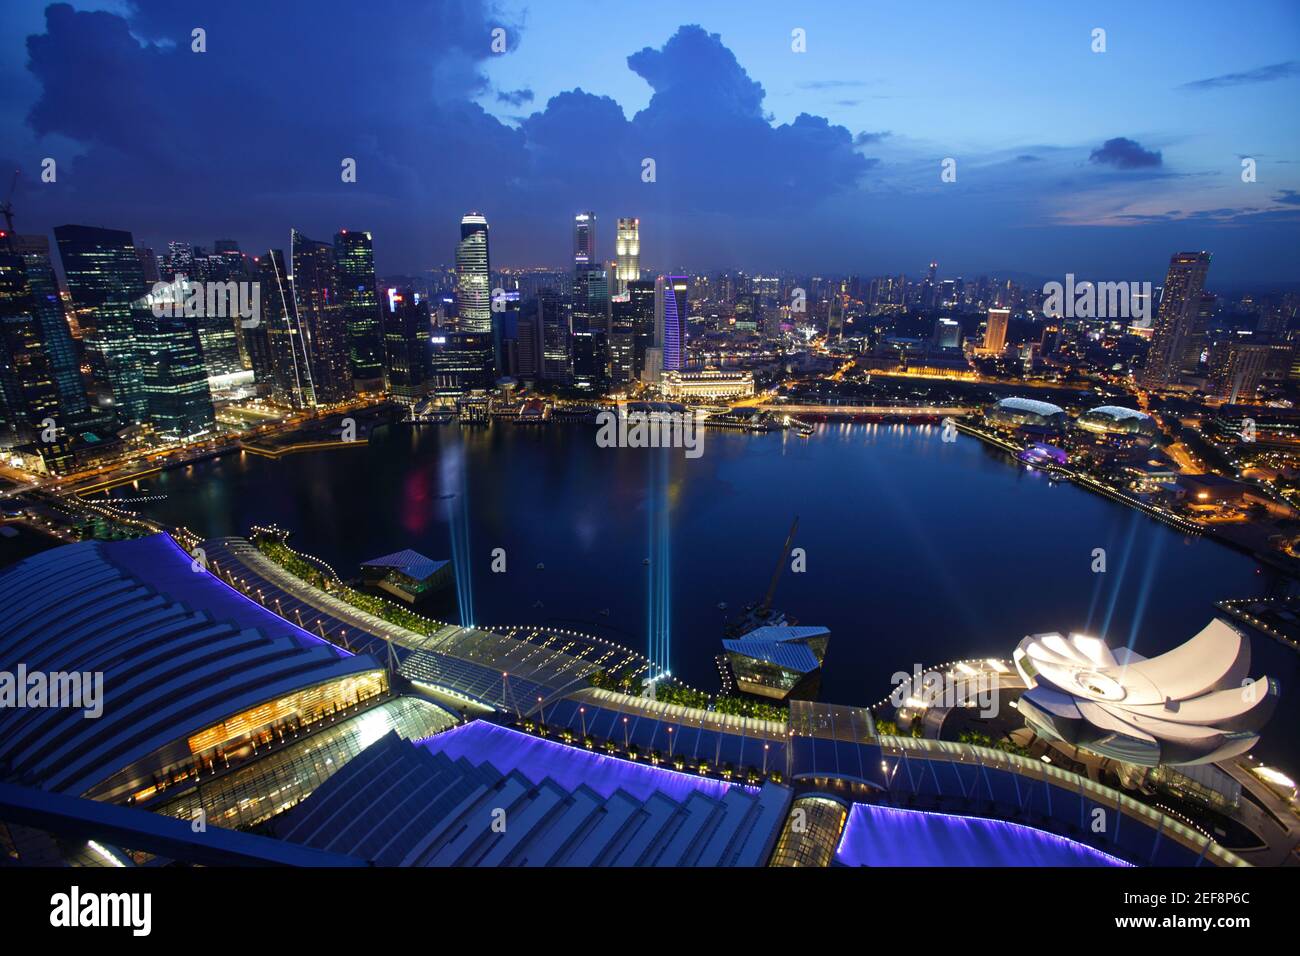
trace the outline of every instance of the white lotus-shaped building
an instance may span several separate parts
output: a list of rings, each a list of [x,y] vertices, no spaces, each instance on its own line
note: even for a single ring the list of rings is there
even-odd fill
[[[1245,634],[1218,617],[1188,642],[1150,660],[1125,648],[1109,648],[1102,640],[1082,635],[1039,634],[1026,637],[1014,652],[1014,663],[1028,688],[1018,702],[1019,711],[1033,730],[1103,756],[1142,766],[1203,764],[1242,754],[1255,744],[1276,703],[1280,688],[1272,678],[1249,679],[1250,643]]]

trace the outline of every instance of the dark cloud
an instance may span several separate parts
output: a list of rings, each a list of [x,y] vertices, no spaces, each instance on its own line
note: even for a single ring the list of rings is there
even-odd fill
[[[27,122],[35,134],[78,147],[76,155],[60,156],[60,190],[42,190],[39,216],[47,224],[88,220],[134,230],[143,242],[234,236],[252,251],[283,244],[291,226],[323,236],[344,225],[372,230],[381,266],[410,271],[449,261],[461,213],[479,207],[492,219],[498,261],[533,261],[554,235],[557,261],[568,244],[561,231],[575,208],[658,217],[647,251],[676,256],[708,251],[692,217],[769,220],[767,239],[779,242],[777,214],[809,207],[853,186],[873,164],[856,152],[849,130],[808,114],[780,126],[765,118],[763,87],[748,76],[718,35],[684,25],[663,44],[633,53],[626,62],[654,91],[647,107],[629,119],[614,100],[575,89],[561,94],[513,127],[485,112],[474,100],[486,94],[517,108],[533,100],[532,90],[493,91],[483,75],[497,18],[477,0],[378,0],[339,6],[323,17],[312,0],[278,0],[273,17],[249,4],[222,4],[206,9],[207,53],[190,52],[191,14],[164,0],[137,0],[128,15],[77,12],[61,3],[47,9],[45,32],[28,39],[31,74],[41,86]],[[345,157],[357,160],[357,183],[342,184],[339,165]],[[656,162],[656,181],[642,182],[643,160]],[[513,46],[522,36],[519,27],[504,23]]]
[[[1020,154],[1015,157],[1015,161],[1019,163],[1028,163],[1041,161],[1041,157],[1031,154]]]
[[[1295,190],[1286,189],[1274,197],[1274,201],[1280,203],[1288,205],[1300,205],[1300,193]]]
[[[1091,152],[1090,161],[1094,163],[1110,165],[1116,168],[1125,170],[1158,167],[1162,166],[1162,156],[1160,151],[1147,150],[1135,141],[1124,137],[1117,137],[1108,140],[1100,147]]]
[[[517,108],[526,104],[534,101],[535,95],[531,89],[524,88],[519,90],[509,91],[498,91],[496,95],[497,101],[503,103],[513,106]]]
[[[854,146],[861,146],[878,143],[891,135],[891,131],[862,131],[854,136]]]
[[[1199,92],[1237,86],[1270,82],[1300,75],[1300,61],[1292,60],[1256,68],[1248,71],[1228,73],[1183,84],[1178,88],[1186,91]]]

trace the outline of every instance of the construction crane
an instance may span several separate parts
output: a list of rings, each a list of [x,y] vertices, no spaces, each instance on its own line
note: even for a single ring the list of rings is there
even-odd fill
[[[12,178],[8,196],[0,208],[0,213],[4,216],[6,227],[4,234],[5,246],[12,250],[15,232],[13,221],[13,197],[21,170],[16,169]]]
[[[766,595],[760,609],[761,615],[766,616],[769,610],[779,581],[792,548],[793,539],[797,529],[799,519],[796,514],[784,544],[783,550],[774,569]]]
[[[774,570],[764,599],[760,602],[748,605],[736,618],[726,624],[724,628],[724,635],[728,637],[738,637],[758,627],[770,624],[794,624],[794,620],[779,611],[773,611],[771,607],[775,592],[791,550],[799,519],[795,516]]]

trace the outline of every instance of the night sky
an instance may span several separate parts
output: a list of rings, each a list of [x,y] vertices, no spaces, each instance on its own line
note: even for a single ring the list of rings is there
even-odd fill
[[[45,232],[67,221],[130,229],[142,245],[235,238],[250,252],[286,246],[290,226],[324,239],[341,227],[372,230],[380,272],[411,273],[451,263],[461,214],[478,208],[490,219],[494,266],[567,265],[573,212],[596,210],[600,256],[611,258],[616,216],[642,217],[642,266],[657,269],[920,273],[932,258],[946,275],[992,272],[1121,280],[1160,279],[1172,251],[1203,248],[1215,253],[1209,285],[1300,281],[1300,5],[1284,0],[1239,7],[1215,2],[1063,4],[1019,3],[580,2],[568,0],[493,5],[472,0],[204,0],[109,0],[49,5],[39,0],[6,0],[0,12],[0,164],[24,172],[13,200],[19,232]],[[57,182],[40,182],[43,158],[57,159]],[[1241,182],[1242,157],[1256,159],[1257,182]],[[957,159],[957,182],[939,180],[945,157]],[[357,160],[357,182],[340,180],[344,157]],[[193,28],[206,29],[207,52],[191,52]],[[642,183],[642,160],[655,159],[656,182]],[[492,52],[493,29],[505,29],[506,53]],[[791,50],[794,29],[806,31],[806,53]],[[1106,30],[1106,52],[1091,51],[1097,27]]]

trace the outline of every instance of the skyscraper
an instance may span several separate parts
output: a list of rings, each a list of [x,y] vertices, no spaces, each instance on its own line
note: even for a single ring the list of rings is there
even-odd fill
[[[335,248],[332,244],[309,239],[296,230],[291,230],[291,241],[293,302],[297,312],[297,327],[301,329],[306,341],[316,399],[320,403],[341,402],[352,394],[351,343],[347,318],[337,290],[335,275]]]
[[[81,371],[77,344],[72,338],[51,259],[49,239],[40,235],[14,235],[9,237],[12,250],[22,257],[40,328],[41,346],[49,362],[58,396],[58,420],[61,425],[75,423],[88,412],[86,388]]]
[[[574,329],[603,331],[607,327],[610,310],[610,298],[608,272],[602,268],[581,269],[577,274],[574,289]]]
[[[575,271],[580,274],[585,270],[597,265],[596,252],[596,217],[594,212],[587,211],[574,215],[574,261]]]
[[[100,407],[111,408],[119,424],[143,423],[147,417],[147,402],[143,388],[140,362],[135,335],[132,304],[147,291],[141,264],[130,232],[79,225],[61,225],[54,230],[71,299],[77,308],[92,379],[90,386]]]
[[[625,293],[612,303],[615,324],[630,328],[632,336],[632,380],[639,380],[644,370],[647,353],[654,347],[656,304],[655,283],[649,281],[635,280],[628,283]]]
[[[463,217],[461,223],[461,238],[456,250],[458,330],[470,332],[491,332],[491,304],[489,234],[487,221],[481,213],[471,212]]]
[[[183,280],[147,294],[133,304],[133,309],[143,388],[147,404],[149,422],[159,437],[174,441],[194,438],[209,432],[214,424],[214,414],[200,342],[200,317],[186,315],[185,300],[191,282]]]
[[[573,373],[572,332],[573,331],[572,306],[552,290],[542,290],[538,295],[541,342],[541,379],[564,384],[571,384]]]
[[[639,218],[619,218],[617,222],[616,239],[616,291],[621,293],[628,288],[628,283],[640,280],[640,263]]]
[[[688,295],[689,283],[686,276],[659,276],[655,282],[655,310],[654,347],[662,351],[662,371],[676,371],[685,368],[686,346],[685,326],[688,314]]]
[[[1187,351],[1188,341],[1192,336],[1211,257],[1208,252],[1183,252],[1172,255],[1154,324],[1150,348],[1138,382],[1146,388],[1159,388],[1176,382]]]
[[[1234,337],[1214,343],[1210,351],[1209,374],[1209,393],[1232,403],[1248,404],[1254,401],[1258,387],[1270,356],[1270,345],[1265,341]]]
[[[0,445],[7,447],[34,440],[43,430],[45,422],[53,421],[58,424],[58,393],[50,363],[42,346],[41,329],[36,301],[27,278],[22,255],[0,248]]]
[[[372,240],[370,232],[342,230],[334,238],[334,258],[336,287],[348,333],[350,366],[353,380],[358,390],[383,388],[382,342]]]
[[[428,302],[410,288],[388,288],[385,295],[383,317],[385,356],[385,374],[392,397],[412,405],[425,396],[430,388],[432,331]]]
[[[261,291],[261,319],[258,325],[244,329],[249,353],[256,382],[277,400],[298,408],[315,406],[316,401],[307,346],[298,326],[296,311],[293,304],[293,293],[285,267],[284,253],[280,250],[271,250],[260,258],[258,265],[258,279]]]
[[[1010,310],[1005,308],[991,308],[987,310],[986,329],[981,351],[990,354],[1001,354],[1005,348],[1010,314]]]

